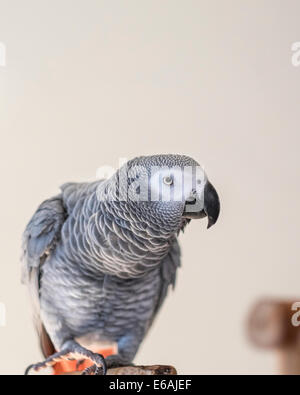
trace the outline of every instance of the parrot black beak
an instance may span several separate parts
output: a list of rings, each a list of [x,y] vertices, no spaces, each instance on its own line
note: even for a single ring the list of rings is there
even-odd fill
[[[194,195],[185,202],[185,208],[183,214],[183,218],[193,219],[197,219],[202,218],[208,216],[208,224],[207,228],[209,228],[216,223],[219,216],[220,208],[220,203],[218,195],[215,189],[211,183],[208,180],[204,189],[204,209],[197,211],[197,204],[199,203],[197,199]]]
[[[209,228],[216,223],[219,216],[220,210],[220,204],[219,197],[215,189],[212,184],[211,184],[208,180],[204,190],[204,210],[208,218],[208,224],[207,228]]]

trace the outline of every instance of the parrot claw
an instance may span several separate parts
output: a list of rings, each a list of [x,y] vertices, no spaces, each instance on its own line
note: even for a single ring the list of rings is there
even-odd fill
[[[43,369],[54,366],[55,364],[64,360],[78,360],[77,367],[81,364],[83,359],[86,360],[90,360],[94,364],[90,367],[85,369],[83,372],[84,375],[106,375],[107,370],[107,366],[104,358],[101,354],[97,354],[90,351],[81,346],[75,342],[72,342],[70,346],[66,348],[61,351],[54,354],[48,358],[44,361],[39,363],[30,365],[25,371],[25,375],[29,374],[31,370],[38,372]]]
[[[82,375],[103,375],[103,368],[98,366],[95,364],[85,369],[81,374]]]

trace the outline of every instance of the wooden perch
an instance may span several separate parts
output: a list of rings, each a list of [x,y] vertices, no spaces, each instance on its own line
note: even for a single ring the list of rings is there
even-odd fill
[[[161,365],[152,365],[148,366],[130,366],[114,368],[108,370],[107,375],[177,375],[177,371],[176,370],[173,366]],[[82,373],[80,372],[76,372],[72,373],[69,373],[69,375],[79,375]]]
[[[107,374],[110,375],[177,375],[177,371],[176,370],[173,366],[157,365],[153,365],[149,366],[132,366],[109,369]]]
[[[274,300],[270,299],[258,302],[254,307],[250,313],[248,321],[248,331],[249,337],[253,344],[261,348],[273,350],[277,352],[278,358],[279,372],[282,374],[300,374],[300,327],[295,325],[293,317],[297,311],[291,309],[295,301]]]

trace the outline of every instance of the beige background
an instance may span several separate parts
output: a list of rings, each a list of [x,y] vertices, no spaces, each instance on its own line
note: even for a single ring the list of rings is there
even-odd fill
[[[126,0],[26,0],[0,0],[0,40],[7,46],[7,67],[0,67],[1,193],[0,220],[1,243],[0,258],[0,301],[6,305],[8,325],[0,329],[0,373],[22,373],[26,365],[41,359],[32,325],[26,291],[20,284],[20,239],[24,226],[39,203],[56,192],[59,185],[65,181],[93,179],[99,165],[117,166],[119,157],[131,157],[142,154],[167,153],[183,153],[192,156],[204,165],[221,198],[222,212],[219,223],[208,232],[201,221],[192,223],[181,239],[183,258],[176,291],[168,299],[160,315],[138,355],[137,363],[173,363],[181,373],[275,373],[275,360],[272,354],[258,351],[248,346],[243,325],[249,308],[258,297],[268,295],[300,297],[299,227],[300,215],[299,206],[300,188],[299,131],[300,69],[291,65],[291,44],[300,40],[300,0],[206,0]]]

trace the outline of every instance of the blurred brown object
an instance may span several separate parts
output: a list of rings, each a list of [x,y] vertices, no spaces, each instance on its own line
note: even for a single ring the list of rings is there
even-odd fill
[[[278,353],[279,367],[280,374],[300,374],[300,321],[297,321],[298,315],[300,318],[300,313],[296,311],[300,308],[300,302],[296,302],[298,299],[290,300],[265,299],[260,301],[254,306],[249,315],[248,322],[248,334],[250,339],[253,344],[261,348],[274,350]]]

